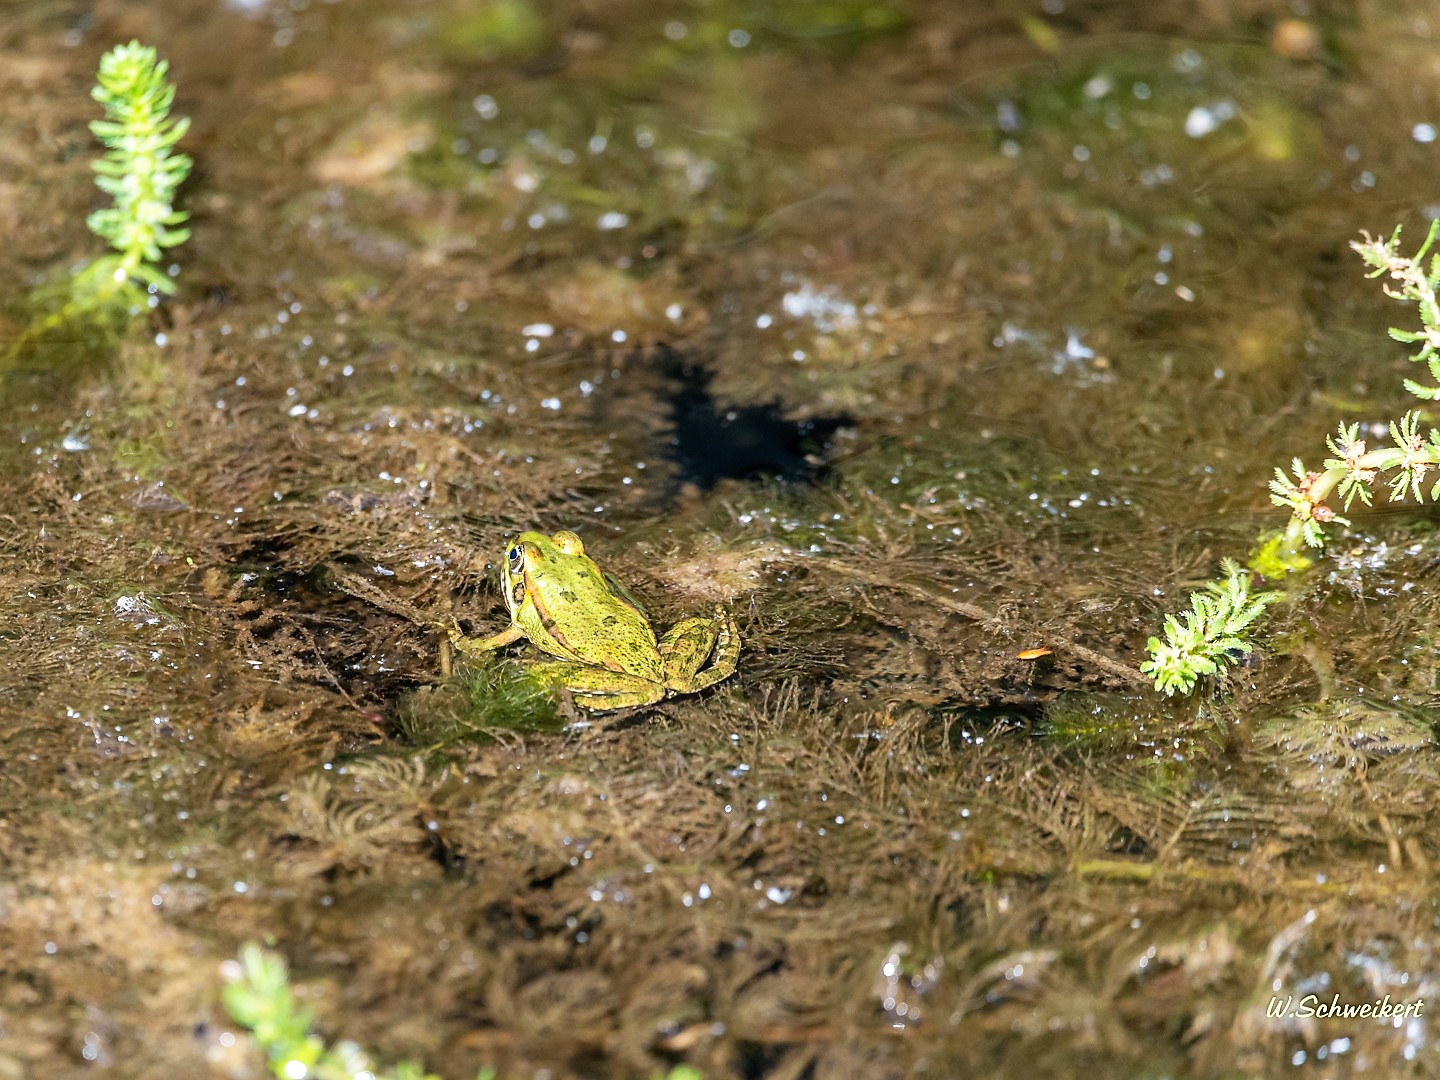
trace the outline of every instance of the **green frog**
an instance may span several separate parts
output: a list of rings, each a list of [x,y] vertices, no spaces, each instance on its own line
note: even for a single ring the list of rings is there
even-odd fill
[[[505,646],[523,638],[559,660],[535,662],[529,670],[546,686],[568,690],[581,707],[597,712],[654,703],[667,696],[696,693],[733,675],[741,648],[734,616],[718,606],[713,616],[685,618],[658,640],[643,609],[624,587],[598,568],[575,533],[563,530],[551,536],[527,530],[506,549],[502,575],[504,596],[512,625],[487,639],[467,638],[456,629],[449,631],[454,645],[464,653],[477,653]]]

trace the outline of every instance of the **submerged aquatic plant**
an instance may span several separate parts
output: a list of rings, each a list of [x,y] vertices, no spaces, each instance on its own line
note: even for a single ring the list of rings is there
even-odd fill
[[[328,1048],[320,1037],[312,1033],[313,1009],[300,1005],[290,983],[285,959],[251,941],[242,946],[239,959],[226,962],[223,970],[227,981],[221,996],[232,1017],[249,1031],[264,1053],[275,1080],[442,1080],[411,1061],[400,1062],[389,1070],[378,1070],[368,1054],[355,1043],[345,1040]],[[679,1064],[668,1071],[663,1080],[703,1080],[700,1070]],[[478,1071],[474,1080],[496,1080],[496,1070],[486,1066]]]
[[[1388,425],[1391,445],[1370,449],[1360,437],[1359,424],[1340,425],[1336,435],[1326,440],[1331,454],[1319,471],[1308,471],[1298,458],[1292,465],[1293,478],[1278,469],[1271,485],[1272,501],[1291,510],[1291,517],[1281,540],[1281,549],[1297,550],[1302,542],[1311,547],[1324,547],[1326,524],[1350,524],[1325,502],[1335,492],[1347,511],[1356,498],[1370,506],[1375,488],[1383,479],[1391,502],[1411,498],[1420,503],[1440,499],[1440,472],[1431,484],[1431,473],[1440,469],[1440,429],[1422,430],[1419,412],[1412,410]],[[1372,269],[1369,278],[1389,277],[1383,288],[1388,297],[1415,303],[1421,324],[1419,330],[1389,329],[1394,340],[1421,346],[1410,360],[1425,364],[1434,386],[1406,378],[1404,388],[1425,402],[1440,399],[1440,301],[1436,301],[1440,278],[1440,253],[1425,260],[1440,233],[1438,219],[1413,258],[1399,254],[1401,228],[1397,227],[1388,239],[1373,238],[1368,235],[1350,245]]]
[[[399,712],[400,727],[408,740],[428,755],[467,742],[488,742],[505,731],[558,731],[567,724],[547,689],[530,676],[520,665],[491,656],[474,659],[454,678],[406,698]]]
[[[116,252],[86,265],[73,277],[72,298],[81,305],[144,307],[148,290],[172,295],[175,286],[159,264],[164,250],[184,242],[190,230],[179,227],[189,216],[173,207],[176,190],[191,170],[192,160],[173,148],[189,128],[189,118],[170,118],[175,88],[164,79],[169,65],[158,59],[155,49],[134,41],[108,51],[101,59],[91,96],[105,108],[106,119],[91,122],[90,128],[107,150],[93,165],[97,186],[114,199],[114,205],[93,211],[86,221],[92,231],[109,242]]]
[[[282,958],[252,942],[243,946],[239,960],[227,962],[225,969],[227,983],[221,995],[234,1020],[249,1029],[265,1054],[273,1075],[279,1080],[308,1076],[320,1080],[441,1080],[412,1062],[401,1062],[388,1071],[378,1071],[368,1055],[356,1044],[345,1040],[328,1048],[322,1039],[310,1031],[314,1013],[309,1007],[300,1005],[290,984],[287,966]],[[494,1080],[494,1070],[483,1069],[476,1080]]]
[[[94,164],[97,185],[114,199],[113,205],[93,211],[86,222],[116,250],[77,268],[64,285],[48,284],[36,290],[31,301],[42,312],[0,357],[0,371],[34,353],[50,339],[64,348],[63,357],[89,357],[109,349],[131,315],[152,305],[160,294],[172,294],[175,286],[160,264],[164,251],[187,240],[190,231],[180,227],[188,216],[172,206],[176,191],[191,169],[191,159],[173,148],[189,127],[189,119],[169,117],[175,89],[164,80],[168,64],[158,59],[154,49],[134,41],[110,50],[101,59],[92,96],[105,107],[106,118],[92,122],[91,128],[107,150]]]
[[[92,96],[105,107],[106,118],[92,122],[91,128],[107,150],[94,164],[97,185],[113,198],[113,205],[93,211],[86,220],[90,229],[110,243],[115,251],[76,268],[64,284],[52,283],[37,288],[30,301],[41,312],[0,356],[0,372],[36,352],[48,342],[64,347],[61,357],[93,357],[109,349],[131,315],[153,305],[160,294],[172,294],[175,286],[159,264],[165,250],[185,241],[190,231],[180,227],[188,216],[172,206],[176,191],[191,169],[191,159],[173,148],[189,127],[188,118],[172,119],[169,114],[175,90],[165,79],[168,64],[158,59],[154,49],[134,41],[110,50],[101,59]]]
[[[1140,670],[1155,679],[1155,688],[1169,696],[1177,692],[1188,694],[1202,675],[1226,675],[1229,664],[1253,648],[1242,636],[1269,604],[1279,598],[1279,593],[1250,593],[1250,573],[1233,560],[1226,559],[1221,563],[1225,576],[1222,580],[1208,583],[1204,590],[1191,593],[1191,608],[1178,616],[1166,616],[1164,640],[1152,636],[1146,645],[1151,659],[1141,664]]]
[[[1278,467],[1270,483],[1271,501],[1292,511],[1285,529],[1264,542],[1249,563],[1258,572],[1274,576],[1310,565],[1303,548],[1324,548],[1327,526],[1350,524],[1326,502],[1334,494],[1347,512],[1355,500],[1371,506],[1376,488],[1384,482],[1389,501],[1440,502],[1440,429],[1422,430],[1420,413],[1413,409],[1388,425],[1390,444],[1372,449],[1360,436],[1359,424],[1342,425],[1325,441],[1330,454],[1318,471],[1309,469],[1296,457],[1288,474]],[[1227,582],[1210,585],[1211,594],[1195,593],[1184,623],[1167,616],[1165,641],[1151,637],[1148,647],[1151,657],[1140,669],[1155,678],[1158,691],[1189,693],[1200,674],[1224,674],[1223,655],[1231,650],[1250,651],[1239,636],[1277,594],[1236,594],[1229,602],[1238,618],[1224,631],[1215,598],[1225,596],[1237,579],[1227,568]],[[1423,401],[1440,400],[1440,254],[1430,254],[1440,230],[1437,218],[1414,257],[1400,254],[1400,226],[1386,240],[1368,235],[1350,245],[1371,269],[1368,278],[1387,277],[1385,295],[1417,305],[1420,329],[1389,328],[1392,339],[1421,346],[1409,359],[1426,365],[1433,386],[1406,378],[1404,388]],[[1216,649],[1203,643],[1212,629],[1217,641],[1232,641]],[[1234,606],[1248,597],[1250,607]]]
[[[1362,768],[1366,762],[1402,753],[1428,750],[1436,745],[1432,720],[1425,709],[1404,707],[1392,701],[1367,699],[1357,696],[1333,698],[1302,706],[1264,722],[1256,731],[1257,742],[1276,748],[1295,763],[1306,762],[1320,768]],[[1291,776],[1291,783],[1323,784],[1326,775],[1321,771],[1311,777]]]

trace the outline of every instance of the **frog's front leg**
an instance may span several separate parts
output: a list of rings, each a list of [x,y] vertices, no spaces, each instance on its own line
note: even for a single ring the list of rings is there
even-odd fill
[[[525,637],[524,632],[518,625],[512,624],[504,630],[487,638],[475,638],[464,635],[458,624],[453,622],[445,628],[451,642],[457,651],[467,654],[475,654],[496,649],[515,642]]]
[[[573,697],[576,704],[590,711],[606,711],[651,704],[663,698],[665,689],[661,684],[637,676],[600,667],[566,661],[543,661],[526,665],[527,673],[546,688],[567,690]]]
[[[719,607],[713,617],[694,617],[683,620],[664,635],[657,646],[661,657],[666,689],[678,694],[696,693],[727,678],[736,671],[740,647],[738,631],[733,615]],[[703,667],[713,654],[714,660],[709,668]]]

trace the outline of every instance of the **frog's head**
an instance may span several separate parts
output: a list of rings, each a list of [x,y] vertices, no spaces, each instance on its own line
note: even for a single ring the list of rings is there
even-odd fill
[[[502,580],[504,599],[513,619],[518,620],[521,611],[528,601],[533,604],[538,593],[548,585],[563,579],[576,557],[585,557],[581,539],[571,531],[561,531],[551,536],[533,531],[522,532],[507,548],[502,569]]]

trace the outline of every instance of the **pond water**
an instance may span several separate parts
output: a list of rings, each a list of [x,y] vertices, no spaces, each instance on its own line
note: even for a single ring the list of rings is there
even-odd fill
[[[1414,317],[1367,279],[1348,242],[1404,224],[1413,243],[1439,208],[1440,4],[861,0],[713,2],[266,0],[38,1],[9,7],[0,28],[4,337],[22,341],[34,289],[94,255],[90,84],[101,52],[136,37],[168,59],[196,170],[182,191],[194,237],[173,254],[178,289],[112,348],[52,335],[0,371],[0,1077],[265,1075],[258,1051],[219,1004],[220,964],[253,939],[283,954],[323,1033],[452,1077],[649,1077],[681,1064],[722,1077],[1428,1075],[1440,1069],[1427,1006],[1439,995],[1440,758],[1434,746],[1440,541],[1428,508],[1364,508],[1266,616],[1252,655],[1189,698],[1157,695],[1136,669],[1166,613],[1285,520],[1265,490],[1275,466],[1319,461],[1338,422],[1383,427],[1408,408],[1406,349],[1384,334]],[[524,642],[472,667],[451,657],[442,624],[491,635],[509,623],[497,584],[508,537],[571,529],[662,629],[723,604],[739,624],[739,669],[710,690],[594,716],[533,692]],[[1275,1015],[1310,994],[1323,1004],[1418,1003],[1405,1017]]]

